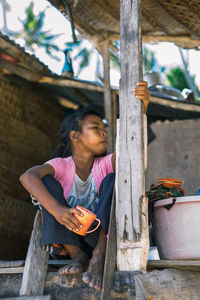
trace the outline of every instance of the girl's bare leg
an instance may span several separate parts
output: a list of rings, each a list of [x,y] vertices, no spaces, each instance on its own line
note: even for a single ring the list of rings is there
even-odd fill
[[[59,274],[63,275],[64,274],[77,274],[83,272],[87,269],[89,260],[88,257],[88,255],[82,250],[78,247],[70,245],[64,245],[64,246],[72,260],[69,264],[66,265],[58,270]]]
[[[102,286],[103,273],[104,269],[105,253],[106,247],[106,237],[103,228],[101,228],[98,244],[97,245],[93,252],[93,255],[90,261],[89,266],[87,270],[83,275],[83,281],[89,285],[89,286],[94,288],[98,290],[101,290]]]

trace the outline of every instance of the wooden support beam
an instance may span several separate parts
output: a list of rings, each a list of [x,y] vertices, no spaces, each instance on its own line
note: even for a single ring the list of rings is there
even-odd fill
[[[168,42],[172,42],[178,45],[179,47],[184,48],[190,49],[194,48],[198,48],[200,44],[200,40],[198,38],[190,36],[179,36],[161,35],[153,35],[148,33],[147,35],[143,35],[142,38],[143,43],[151,43]],[[109,33],[108,36],[109,40],[119,40],[120,38],[120,34],[116,33]],[[91,38],[92,40],[94,39],[92,38]]]
[[[156,270],[161,269],[168,269],[166,268],[181,270],[199,271],[200,273],[200,260],[149,260],[147,266],[148,271]]]
[[[76,94],[77,100],[77,102],[84,106],[86,106],[93,103],[92,102],[89,98],[88,98],[78,89],[74,88],[70,88],[70,89],[75,96]]]
[[[2,60],[0,60],[0,70],[5,73],[12,73],[21,77],[29,81],[39,81],[39,80],[42,76],[42,74],[34,72],[20,66],[13,64],[10,63],[6,61]]]
[[[104,67],[104,102],[105,116],[109,126],[108,126],[107,130],[108,136],[108,147],[107,149],[108,153],[112,153],[114,148],[113,128],[113,119],[112,100],[111,94],[110,79],[110,64],[109,45],[109,40],[105,40],[101,45],[102,47],[102,51]]]
[[[103,92],[104,90],[103,86],[102,86],[88,82],[79,80],[74,80],[69,78],[50,76],[45,76],[41,73],[35,72],[32,70],[21,66],[17,64],[12,64],[6,61],[2,60],[0,60],[0,70],[2,73],[9,74],[14,74],[27,80],[27,81],[44,83],[48,83],[53,85],[66,87],[78,89],[83,89],[95,91],[99,92]],[[88,105],[90,101],[87,97],[82,94],[82,100],[84,97],[84,104]]]
[[[138,81],[142,79],[142,69],[141,58],[142,54],[141,43],[141,0],[121,0],[120,15],[120,48],[121,70],[120,93],[120,110],[119,133],[119,140],[117,148],[117,163],[116,186],[116,212],[117,234],[117,262],[118,270],[122,271],[145,270],[147,264],[149,244],[148,237],[148,219],[147,200],[145,196],[145,154],[144,139],[146,127],[144,123],[145,116],[143,112],[143,105],[133,94],[133,89]]]
[[[174,43],[180,47],[190,49],[199,48],[200,43],[200,39],[190,36],[177,36],[155,35],[145,35],[142,37],[143,43],[152,43],[167,42],[165,41]]]
[[[21,287],[19,294],[21,296],[27,295],[25,296],[35,295],[33,296],[43,295],[45,281],[48,265],[48,261],[49,255],[41,246],[41,213],[42,212],[38,211],[35,218],[33,229],[30,241],[26,258]]]
[[[150,272],[143,273],[135,271],[125,271],[115,272],[114,283],[112,289],[111,296],[104,299],[106,300],[111,299],[115,300],[119,299],[150,300],[173,300],[177,299],[186,300],[199,300],[200,290],[200,271],[194,271],[170,269],[166,269],[164,270],[157,270]],[[86,286],[82,280],[82,276],[72,275],[59,275],[55,272],[49,272],[46,277],[45,290],[48,295],[51,294],[53,299],[61,300],[65,299],[98,300],[100,299],[100,292],[92,288]],[[17,297],[18,294],[20,277],[13,274],[11,277],[10,275],[4,276],[0,276],[0,299],[13,300],[45,300],[49,299],[48,296],[39,296],[41,297],[34,296]]]
[[[41,83],[48,83],[54,85],[66,87],[73,87],[75,88],[84,89],[96,91],[103,92],[103,86],[93,84],[93,83],[86,82],[77,80],[72,80],[72,79],[57,77],[59,78],[48,76],[44,76],[38,81]]]
[[[27,296],[15,297],[5,298],[1,298],[1,300],[50,300],[52,299],[51,295],[46,295],[44,296]]]
[[[24,262],[26,261],[23,260],[0,260],[0,269],[3,268],[9,268],[22,267],[24,266]]]
[[[200,272],[195,272],[171,269],[165,269],[161,271],[156,270],[152,272],[148,272],[144,274],[137,274],[135,277],[135,287],[136,295],[135,300],[141,300],[168,299],[173,299],[190,300],[188,299],[198,300],[200,293]]]
[[[1,267],[0,270],[0,274],[18,274],[23,273],[24,269],[24,267]]]
[[[183,101],[171,100],[166,99],[157,97],[151,96],[150,103],[153,103],[161,105],[172,108],[177,109],[183,110],[186,111],[196,112],[200,112],[200,106],[196,100],[196,104]]]
[[[62,97],[57,97],[58,101],[61,105],[65,107],[74,109],[78,109],[79,105],[74,103],[70,100],[66,99]]]

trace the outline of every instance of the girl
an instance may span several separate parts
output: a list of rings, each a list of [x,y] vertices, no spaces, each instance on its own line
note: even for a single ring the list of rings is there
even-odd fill
[[[101,156],[106,152],[107,144],[107,135],[105,126],[101,114],[93,108],[89,107],[80,109],[64,120],[61,132],[61,137],[63,144],[57,152],[58,157],[46,162],[42,165],[33,167],[20,176],[20,180],[25,188],[41,205],[43,221],[42,226],[42,245],[60,244],[66,250],[71,259],[71,263],[58,270],[60,274],[75,274],[86,271],[83,275],[83,281],[90,286],[100,290],[102,285],[102,280],[106,243],[106,236],[108,232],[109,217],[114,183],[115,159],[115,153],[105,156]],[[78,232],[82,225],[73,214],[81,215],[81,212],[75,206],[80,205],[94,212],[101,221],[101,227],[96,231],[83,237],[73,232],[72,229]],[[145,112],[148,105],[150,96],[146,82],[140,81],[134,91],[136,97],[143,101]]]

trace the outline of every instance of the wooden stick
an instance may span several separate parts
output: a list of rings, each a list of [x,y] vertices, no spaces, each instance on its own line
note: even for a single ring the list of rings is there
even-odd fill
[[[4,298],[0,298],[3,300],[50,300],[52,299],[51,295],[46,295],[44,296],[24,296],[16,297]]]
[[[25,261],[23,260],[0,260],[0,268],[9,268],[16,267],[20,267],[24,266]]]
[[[18,274],[23,273],[24,269],[24,267],[1,267],[0,270],[0,274]]]
[[[147,266],[148,270],[164,269],[169,268],[181,269],[195,271],[200,271],[200,260],[149,260]]]

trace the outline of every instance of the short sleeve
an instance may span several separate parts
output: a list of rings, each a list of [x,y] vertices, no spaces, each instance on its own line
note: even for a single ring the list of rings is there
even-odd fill
[[[100,168],[106,173],[106,175],[112,172],[113,172],[112,161],[112,154],[108,154],[110,155],[107,155],[103,157],[99,158],[96,160],[99,167]]]
[[[58,180],[59,182],[59,178],[63,177],[62,176],[63,170],[65,168],[64,166],[66,165],[64,160],[62,159],[64,158],[54,158],[56,159],[52,159],[46,162],[48,164],[52,166],[55,172],[54,176],[56,180]]]
[[[56,158],[45,162],[53,167],[55,172],[54,177],[62,186],[64,194],[65,199],[66,198],[72,186],[75,174],[75,165],[71,157],[66,157],[68,158]]]

